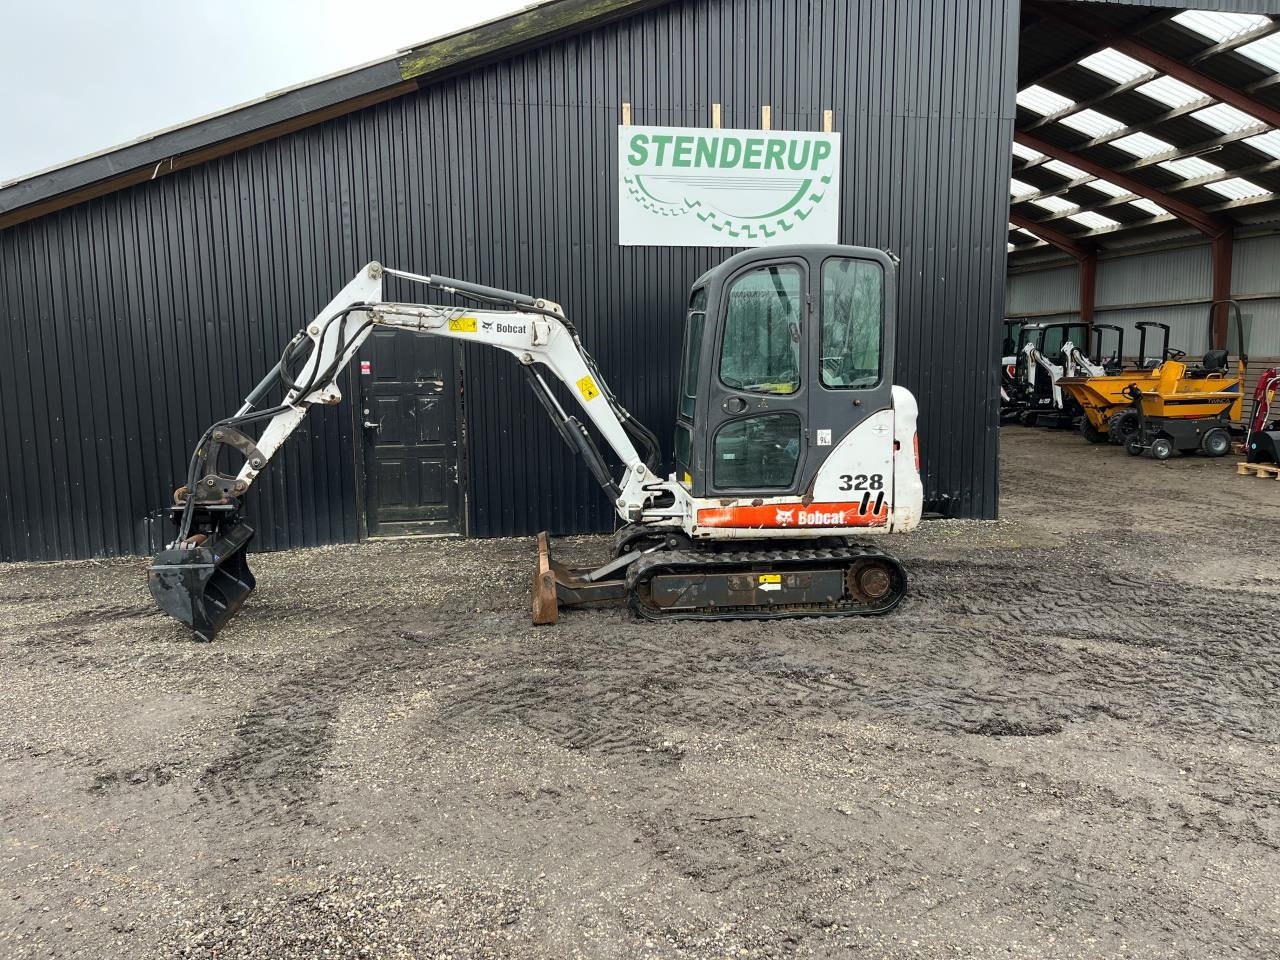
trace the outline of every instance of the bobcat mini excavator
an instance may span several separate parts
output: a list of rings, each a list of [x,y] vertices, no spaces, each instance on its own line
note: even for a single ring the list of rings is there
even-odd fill
[[[440,276],[410,274],[370,262],[285,348],[278,364],[251,392],[237,413],[210,426],[198,443],[171,509],[177,536],[155,559],[147,577],[158,607],[191,628],[198,639],[212,640],[256,586],[244,553],[255,531],[241,513],[242,498],[311,406],[341,401],[337,378],[373,328],[380,326],[491,346],[514,355],[561,435],[605,488],[621,519],[612,558],[592,568],[567,567],[551,559],[547,534],[539,535],[533,602],[534,623],[555,623],[560,607],[627,602],[643,618],[766,618],[883,614],[896,606],[906,592],[906,572],[890,555],[846,538],[911,530],[920,522],[922,507],[914,397],[889,379],[894,365],[894,259],[879,250],[839,246],[794,246],[756,249],[735,255],[697,279],[688,302],[678,403],[674,475],[659,477],[657,442],[617,401],[560,305],[546,299]],[[503,308],[496,310],[382,300],[386,276],[422,285],[432,291]],[[622,465],[620,477],[611,471],[591,433],[547,381],[558,380]],[[281,386],[284,396],[273,405],[259,406]]]

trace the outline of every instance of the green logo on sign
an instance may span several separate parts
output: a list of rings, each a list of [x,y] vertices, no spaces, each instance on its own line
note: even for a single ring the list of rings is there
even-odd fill
[[[833,178],[828,170],[833,145],[827,139],[781,135],[718,132],[691,134],[636,132],[627,139],[622,179],[629,198],[652,214],[672,218],[693,215],[715,231],[730,238],[759,241],[784,235],[810,216],[826,197]]]

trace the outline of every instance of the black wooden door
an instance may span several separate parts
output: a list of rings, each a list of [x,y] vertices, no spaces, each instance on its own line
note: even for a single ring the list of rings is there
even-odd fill
[[[461,532],[459,484],[458,403],[453,346],[451,342],[400,331],[381,329],[374,331],[361,350],[362,407],[366,457],[366,495],[368,530],[372,537]]]

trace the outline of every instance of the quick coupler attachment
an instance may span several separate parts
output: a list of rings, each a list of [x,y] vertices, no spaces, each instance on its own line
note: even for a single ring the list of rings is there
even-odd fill
[[[235,614],[257,584],[248,566],[246,550],[255,530],[244,520],[233,515],[228,517],[207,517],[207,522],[198,524],[210,531],[191,534],[184,542],[172,544],[158,554],[148,572],[148,587],[158,606],[163,612],[188,626],[199,640],[209,642]]]

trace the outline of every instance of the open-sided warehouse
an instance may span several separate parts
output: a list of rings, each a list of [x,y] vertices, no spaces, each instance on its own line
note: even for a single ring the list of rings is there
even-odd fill
[[[618,393],[670,450],[683,298],[692,279],[724,257],[720,250],[618,246],[614,171],[619,122],[818,131],[829,125],[844,136],[839,239],[890,250],[901,259],[896,380],[919,396],[926,505],[944,516],[993,517],[997,509],[997,355],[1020,22],[1045,18],[1014,0],[818,2],[559,0],[0,188],[0,291],[8,348],[0,357],[0,440],[9,454],[0,473],[0,559],[50,559],[151,552],[168,536],[164,507],[203,426],[232,410],[288,339],[367,260],[460,277],[553,298],[566,305]],[[492,535],[603,530],[611,525],[609,505],[527,399],[523,378],[507,358],[425,342],[405,343],[388,332],[364,349],[369,371],[344,380],[349,403],[311,418],[253,495],[260,548],[352,541],[371,534],[423,531]],[[1154,6],[1094,5],[1089,15],[1125,27]],[[363,426],[381,409],[404,428],[376,433]],[[1212,7],[1248,11],[1260,4],[1242,0]]]
[[[1132,11],[1097,18],[1068,5],[1028,3],[1023,20],[1012,177],[1006,316],[1034,323],[1073,321],[1120,328],[1084,348],[1138,360],[1140,324],[1150,328],[1145,360],[1161,357],[1160,325],[1168,326],[1168,347],[1198,360],[1208,349],[1229,347],[1233,356],[1242,341],[1250,362],[1244,392],[1251,395],[1257,375],[1280,357],[1280,234],[1280,25],[1272,5]],[[1238,302],[1242,337],[1229,322],[1227,300]]]

